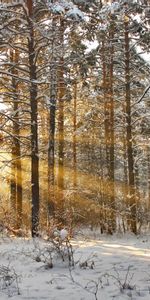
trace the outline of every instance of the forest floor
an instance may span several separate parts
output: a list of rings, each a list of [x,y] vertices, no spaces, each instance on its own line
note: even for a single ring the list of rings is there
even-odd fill
[[[31,239],[8,237],[0,237],[0,299],[5,300],[11,298],[14,300],[23,300],[27,299],[46,300],[108,300],[112,299],[119,300],[137,300],[141,299],[146,300],[150,300],[150,235],[136,237],[131,235],[120,236],[118,235],[112,236],[86,237],[82,235],[71,241],[73,252],[74,267],[68,266],[67,252],[65,253],[63,262],[58,253],[53,258],[53,269],[49,263],[49,243],[40,239]]]

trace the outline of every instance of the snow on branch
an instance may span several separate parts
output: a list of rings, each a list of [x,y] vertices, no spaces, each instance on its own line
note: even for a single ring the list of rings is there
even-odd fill
[[[52,3],[48,4],[49,9],[53,12],[52,13],[59,15],[62,15],[67,18],[77,21],[83,21],[84,19],[84,14],[71,0],[70,2],[63,0],[59,1],[56,1],[53,5]]]
[[[71,9],[67,12],[66,16],[77,21],[79,21],[84,20],[84,16],[82,12],[77,8],[75,7]]]
[[[146,88],[144,92],[140,98],[137,102],[138,103],[140,103],[145,96],[149,90],[150,88],[150,83]]]

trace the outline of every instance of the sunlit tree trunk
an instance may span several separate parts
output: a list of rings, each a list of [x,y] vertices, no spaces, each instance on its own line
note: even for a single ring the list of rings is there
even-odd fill
[[[109,146],[108,148],[109,140],[109,112],[108,93],[108,82],[107,65],[106,61],[107,51],[106,41],[105,37],[103,37],[102,42],[102,63],[103,83],[103,87],[104,95],[103,93],[104,99],[104,133],[105,153],[105,167],[103,180],[103,202],[106,207],[107,203],[107,199],[109,198],[109,172],[108,174],[109,166]],[[106,212],[103,212],[102,210],[102,216],[103,220],[102,224],[106,222]],[[106,180],[104,180],[105,179],[106,177]]]
[[[113,63],[114,57],[114,48],[113,44],[114,40],[114,25],[112,21],[110,25],[110,30],[109,37],[111,45],[110,52],[110,74],[109,87],[110,107],[110,139],[109,144],[110,160],[109,164],[110,182],[110,197],[111,217],[111,223],[112,231],[115,231],[116,227],[115,205],[115,178],[114,174],[115,170],[114,165],[114,142],[115,144],[114,137],[114,95],[113,91],[114,77]]]
[[[19,113],[18,109],[19,109],[18,88],[18,82],[14,75],[18,75],[18,71],[14,68],[17,66],[18,62],[18,57],[19,55],[17,50],[11,50],[11,63],[15,66],[13,67],[12,68],[12,81],[13,103],[13,110],[14,114],[13,117],[13,127],[12,154],[12,163],[11,170],[12,174],[11,183],[11,202],[13,210],[15,214],[16,220],[16,226],[18,230],[21,227],[22,221],[22,175],[21,156],[20,135],[20,124]]]
[[[16,174],[17,190],[17,198],[16,202],[17,206],[17,229],[21,228],[22,222],[22,170],[21,157],[20,159],[21,154],[20,143],[18,139],[17,144],[18,144],[17,147],[17,153],[16,170]],[[18,129],[18,135],[19,133],[20,129],[19,131]]]
[[[74,194],[75,196],[75,192],[77,185],[77,142],[76,137],[77,139],[76,135],[77,125],[77,114],[76,116],[77,112],[77,81],[75,81],[74,88],[74,93],[73,98],[74,96],[73,102],[74,100],[73,107],[73,182]]]
[[[148,168],[148,207],[150,210],[150,146],[148,146],[147,149],[147,154]]]
[[[15,124],[15,122],[13,122],[13,137],[12,141],[11,158],[12,159],[11,166],[11,172],[10,189],[10,197],[12,212],[16,220],[16,149],[15,145],[16,141]],[[12,79],[12,89],[15,97],[16,99],[16,81],[13,76]],[[14,56],[13,58],[13,52],[14,51],[10,50],[10,61],[13,65]],[[14,72],[14,67],[12,70],[12,77]],[[16,102],[15,100],[14,103]]]
[[[50,72],[50,102],[49,123],[49,130],[48,161],[48,220],[50,216],[54,216],[55,206],[55,175],[54,171],[55,165],[55,157],[54,159],[55,153],[55,131],[56,113],[56,109],[57,83],[57,67],[56,42],[56,20],[57,19],[53,18],[52,23],[52,36],[53,34],[52,40],[51,51]]]
[[[109,232],[115,231],[116,226],[115,213],[115,191],[114,184],[115,186],[114,179],[114,106],[113,83],[113,60],[114,50],[113,43],[114,31],[112,23],[111,25],[109,35],[109,40],[106,41],[105,37],[103,37],[102,46],[102,50],[103,72],[103,77],[104,99],[104,113],[105,117],[104,121],[105,127],[105,138],[106,160],[106,172],[107,180],[105,188],[105,199],[107,199],[108,211],[108,218],[107,222],[108,224]],[[111,45],[110,49],[108,49],[108,41]]]
[[[64,39],[64,21],[60,19],[60,33],[59,40],[61,47],[62,45],[60,60],[59,59],[58,82],[58,205],[59,217],[63,222],[64,202],[64,97],[65,93],[64,74],[64,55],[63,51]]]
[[[122,132],[123,138],[123,173],[124,171],[123,178],[122,190],[123,194],[123,201],[124,207],[127,207],[128,209],[128,200],[127,196],[129,192],[128,179],[128,174],[127,159],[127,155],[126,138],[126,128],[123,128],[123,134]],[[126,109],[124,103],[123,106],[123,125],[126,121],[126,118],[125,113]],[[127,225],[128,223],[128,216],[129,218],[128,213],[126,217],[125,215],[125,220],[123,220],[124,231],[125,232],[127,228],[126,229],[125,223],[124,221],[127,220]]]
[[[136,202],[135,185],[134,166],[133,145],[132,125],[131,118],[131,90],[130,83],[131,79],[130,74],[130,57],[129,36],[129,31],[128,20],[126,20],[125,23],[125,94],[126,114],[126,137],[127,151],[128,171],[128,176],[129,192],[128,196],[131,214],[131,221],[130,223],[132,232],[136,234],[137,233],[136,220]]]

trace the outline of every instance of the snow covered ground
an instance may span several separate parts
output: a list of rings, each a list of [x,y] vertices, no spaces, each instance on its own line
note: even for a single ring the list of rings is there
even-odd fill
[[[68,261],[63,262],[58,256],[53,261],[53,268],[48,268],[48,252],[44,251],[49,247],[48,242],[38,239],[34,241],[30,239],[0,237],[0,299],[5,300],[11,298],[14,300],[33,299],[40,300],[44,299],[49,300],[95,300],[107,300],[111,299],[122,300],[137,300],[141,299],[146,300],[150,300],[150,236],[140,237],[136,237],[129,235],[123,237],[119,236],[99,236],[99,239],[87,239],[79,237],[71,241],[74,252],[73,256],[75,263],[75,267],[68,267]],[[42,259],[37,258],[42,257]]]

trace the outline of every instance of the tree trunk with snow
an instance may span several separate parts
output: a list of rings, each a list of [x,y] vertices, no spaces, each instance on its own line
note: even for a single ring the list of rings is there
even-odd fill
[[[64,52],[64,26],[64,22],[62,18],[60,21],[60,34],[59,41],[62,46],[59,62],[58,77],[58,205],[59,217],[62,221],[63,220],[64,202],[64,97],[65,93],[64,72],[64,56],[63,58]]]
[[[109,163],[110,185],[110,199],[111,217],[111,223],[112,231],[115,231],[116,227],[116,223],[115,204],[115,178],[114,153],[114,146],[115,142],[114,129],[114,94],[113,90],[114,78],[114,69],[113,65],[114,55],[114,45],[113,47],[114,39],[114,26],[113,21],[111,21],[110,26],[110,28],[109,37],[111,45],[110,50],[110,69],[109,74],[110,72],[109,78],[110,76],[109,83],[109,88],[110,108],[110,118],[109,123],[110,121],[110,138],[109,145],[110,159]]]
[[[136,199],[135,186],[134,165],[133,144],[132,124],[131,115],[131,88],[130,84],[131,80],[130,71],[131,66],[130,65],[130,50],[129,33],[128,16],[126,21],[125,19],[125,95],[126,115],[126,139],[127,151],[128,171],[128,179],[129,191],[128,195],[130,211],[131,213],[130,220],[131,228],[132,232],[136,234],[137,233],[136,216]]]
[[[76,135],[77,125],[77,81],[76,79],[73,87],[73,99],[74,97],[73,102],[74,100],[73,105],[73,182],[74,196],[75,194],[75,193],[77,185],[77,139]]]
[[[32,235],[33,237],[38,235],[39,215],[39,164],[38,141],[38,114],[37,91],[37,86],[36,79],[37,81],[36,73],[35,50],[34,28],[33,11],[33,1],[31,0],[27,0],[28,16],[27,20],[28,22],[29,31],[28,46],[29,61],[30,83],[30,95],[31,117],[31,180],[32,202]]]
[[[52,22],[52,38],[51,51],[50,72],[50,100],[49,121],[49,131],[48,152],[48,197],[47,201],[48,209],[48,218],[49,220],[49,216],[54,216],[55,212],[55,170],[54,172],[55,166],[55,142],[56,112],[56,107],[57,87],[57,67],[58,69],[57,62],[57,58],[56,43],[58,36],[57,38],[56,28],[57,24],[56,19],[57,18],[53,17]]]

